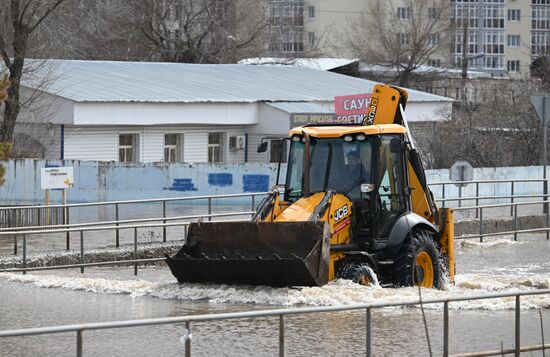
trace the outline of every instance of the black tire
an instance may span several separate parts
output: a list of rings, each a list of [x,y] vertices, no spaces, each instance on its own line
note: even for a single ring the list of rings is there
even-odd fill
[[[368,265],[370,264],[358,260],[354,261],[342,262],[336,273],[336,277],[338,278],[350,280],[355,283],[368,286],[373,285],[378,285],[378,279],[375,270]]]
[[[441,258],[437,247],[432,237],[428,232],[421,230],[413,230],[409,238],[406,239],[403,245],[394,258],[393,280],[394,286],[413,286],[418,285],[431,288],[440,288],[442,276]]]

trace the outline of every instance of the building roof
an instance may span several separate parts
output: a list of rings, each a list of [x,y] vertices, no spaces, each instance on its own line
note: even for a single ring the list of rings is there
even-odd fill
[[[428,74],[437,75],[442,77],[457,78],[461,77],[462,73],[461,69],[439,67],[435,67],[426,65],[421,65],[412,72],[419,74],[427,75]],[[366,73],[371,73],[379,75],[393,76],[397,73],[394,66],[362,64],[360,67],[360,72]],[[490,72],[479,71],[468,69],[468,78],[472,79],[473,78],[500,78],[495,76],[495,72],[490,73]]]
[[[303,67],[328,71],[337,68],[349,65],[359,61],[358,59],[336,58],[288,58],[266,57],[259,57],[255,58],[249,58],[239,61],[240,64],[259,65],[290,65],[299,67]]]
[[[244,103],[290,101],[333,101],[335,96],[371,92],[375,82],[320,70],[291,66],[269,65],[213,64],[197,64],[132,62],[61,60],[42,61],[37,71],[33,72],[34,80],[23,80],[22,85],[35,88],[78,102],[156,102],[160,103],[237,102]],[[409,89],[409,101],[430,102],[452,101],[452,99]],[[52,79],[46,89],[40,87],[40,74]],[[28,60],[28,65],[33,66],[33,60]]]
[[[266,104],[274,108],[291,114],[294,113],[329,113],[334,112],[325,106],[318,104],[306,102],[277,102],[275,103],[268,103]]]

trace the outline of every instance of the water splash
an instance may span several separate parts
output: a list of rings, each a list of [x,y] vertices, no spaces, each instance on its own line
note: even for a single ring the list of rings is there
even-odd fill
[[[480,242],[475,240],[467,239],[459,240],[458,243],[462,248],[489,248],[505,246],[516,245],[521,245],[527,242],[523,242],[515,241],[508,239],[504,239],[496,239],[484,242]]]
[[[288,306],[298,306],[302,305],[315,306],[345,305],[363,303],[398,302],[409,301],[418,299],[418,288],[390,288],[384,289],[374,286],[363,286],[347,280],[337,279],[322,287],[274,288],[263,286],[242,286],[211,284],[177,284],[169,280],[153,282],[146,280],[125,280],[98,278],[69,277],[50,275],[0,273],[0,279],[5,279],[12,282],[32,284],[42,288],[58,288],[84,291],[101,294],[125,294],[132,298],[138,298],[146,296],[172,300],[205,301],[212,303],[231,303]],[[456,284],[449,286],[447,290],[422,289],[423,299],[438,299],[446,297],[476,295],[492,292],[521,291],[549,288],[550,284],[550,276],[540,276],[508,277],[477,274],[464,274],[456,276]],[[450,304],[451,309],[505,310],[514,308],[514,298],[503,298],[499,299],[456,302]],[[522,297],[522,308],[550,308],[550,295]],[[425,305],[427,309],[442,309],[441,304]]]

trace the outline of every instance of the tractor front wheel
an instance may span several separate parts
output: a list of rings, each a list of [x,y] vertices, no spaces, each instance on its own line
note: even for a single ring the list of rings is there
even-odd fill
[[[440,257],[436,244],[430,234],[425,231],[416,230],[410,233],[410,238],[406,240],[394,259],[393,283],[397,286],[419,286],[429,288],[439,288],[442,271]]]
[[[358,260],[356,261],[343,262],[335,275],[339,278],[351,280],[355,283],[368,286],[373,285],[378,285],[378,281],[376,273],[367,263]]]

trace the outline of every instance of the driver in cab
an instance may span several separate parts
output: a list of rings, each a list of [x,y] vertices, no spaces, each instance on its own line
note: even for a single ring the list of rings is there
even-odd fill
[[[341,169],[341,171],[337,173],[335,189],[340,193],[344,193],[344,192],[353,197],[360,195],[359,191],[359,187],[361,182],[362,175],[361,164],[358,152],[356,151],[351,151],[346,154],[345,161],[345,165]]]
[[[361,178],[361,168],[359,156],[357,151],[349,151],[346,156],[346,166],[345,164],[343,175],[348,182],[350,184]]]

